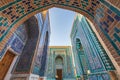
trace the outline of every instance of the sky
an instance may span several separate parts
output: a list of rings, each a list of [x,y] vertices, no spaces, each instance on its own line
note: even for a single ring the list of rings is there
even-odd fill
[[[75,13],[75,12],[64,9],[58,8],[51,8],[50,10],[49,8],[50,22],[51,31],[50,40],[50,46],[67,46],[71,45],[70,35],[72,26],[73,24]]]

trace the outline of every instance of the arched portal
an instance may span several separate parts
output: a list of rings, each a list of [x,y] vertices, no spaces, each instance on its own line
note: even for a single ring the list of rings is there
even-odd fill
[[[120,1],[119,0],[115,1],[117,0],[0,0],[0,53],[4,46],[9,39],[20,24],[21,24],[29,18],[37,13],[50,8],[54,7],[58,7],[74,11],[78,12],[82,14],[92,21],[93,25],[94,24],[97,31],[102,39],[104,43],[107,47],[106,47],[108,51],[107,51],[110,58],[116,67],[117,70],[120,71],[120,34],[120,7],[118,3],[120,3]]]
[[[81,43],[79,38],[76,38],[76,49],[79,60],[82,74],[82,78],[86,80],[87,78],[87,74],[88,66],[86,58],[83,47]],[[80,76],[81,76],[81,75],[80,74]]]
[[[61,56],[57,56],[55,60],[56,70],[56,77],[55,75],[56,79],[57,80],[62,80],[62,77],[63,73],[62,75],[63,69],[63,58]]]
[[[62,69],[63,63],[63,58],[61,56],[57,56],[55,60],[56,68],[58,68]]]

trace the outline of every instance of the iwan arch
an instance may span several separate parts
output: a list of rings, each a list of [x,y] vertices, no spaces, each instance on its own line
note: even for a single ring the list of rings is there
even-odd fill
[[[91,22],[94,24],[94,25],[103,42],[102,44],[105,45],[104,47],[113,63],[119,75],[120,75],[120,4],[119,6],[120,1],[118,0],[0,0],[0,52],[2,51],[5,45],[9,39],[12,35],[15,30],[16,30],[18,26],[35,14],[53,7],[58,7],[70,10],[75,11],[82,14],[92,21]]]

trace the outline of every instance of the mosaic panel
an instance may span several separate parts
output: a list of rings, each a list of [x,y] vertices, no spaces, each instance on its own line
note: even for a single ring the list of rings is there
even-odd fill
[[[26,32],[28,32],[26,27],[25,26],[27,25],[23,24],[19,26],[15,32],[20,39],[25,43],[28,37],[28,33]]]
[[[5,45],[4,49],[0,52],[0,60],[5,53],[7,49],[7,47],[9,47],[10,46],[13,50],[14,51],[18,53],[21,53],[24,46],[23,41],[21,41],[21,40],[18,36],[17,37],[14,33]]]
[[[11,0],[12,1],[8,1],[11,2],[11,3],[7,5],[7,2],[5,7],[4,5],[3,7],[2,3],[1,6],[0,11],[1,9],[0,15],[1,13],[0,22],[0,27],[1,25],[0,32],[1,32],[0,34],[1,40],[0,38],[1,42],[4,37],[9,31],[13,26],[15,24],[22,18],[26,15],[29,14],[34,11],[43,7],[43,6],[47,6],[51,4],[59,4],[63,6],[71,6],[71,8],[81,9],[83,11],[93,17],[94,16],[99,14],[95,14],[98,13],[97,10],[100,6],[104,7],[104,9],[106,9],[106,7],[100,4],[100,3],[104,3],[104,5],[107,5],[108,3],[104,1],[100,0],[101,1],[95,0],[90,0],[92,1],[84,0],[78,1],[80,0],[72,1],[65,0],[67,1],[62,0],[58,1],[60,0],[51,1],[53,0],[46,1],[48,0],[45,1],[41,0],[23,0],[15,1]],[[105,13],[105,10],[103,14],[105,14],[104,18],[103,19],[105,20],[102,20],[102,19],[101,17],[99,21],[101,21],[100,24],[104,27],[104,31],[108,33],[109,31],[108,27],[115,22],[115,20],[119,21],[120,19],[118,15],[119,15],[118,10],[113,7],[112,8],[110,4],[108,5],[111,7],[107,7],[113,11],[108,10],[107,12],[109,13]],[[119,54],[120,51],[118,47],[118,45],[116,45],[112,40],[112,45],[113,45]],[[119,42],[119,36],[115,34],[113,35],[118,38],[117,39]],[[2,1],[0,1],[4,4],[6,2]],[[111,39],[111,38],[107,36],[109,35],[106,36]],[[118,14],[115,14],[116,13]],[[111,14],[113,15],[110,15]],[[114,17],[111,17],[112,16]]]
[[[19,18],[25,16],[25,14],[26,14],[33,10],[35,8],[32,6],[31,5],[32,0],[30,3],[30,0],[22,0],[24,1],[21,0],[17,2],[14,2],[11,7],[10,5],[7,9],[7,7],[3,10],[2,10],[0,14],[4,16],[4,18],[7,18],[9,20],[3,23],[0,24],[5,25],[6,24],[7,25],[7,23],[9,23],[8,26],[9,26],[7,30],[5,31],[4,32],[5,35],[5,32],[9,31],[11,28],[16,22]],[[1,7],[1,9],[3,8],[5,7]],[[2,18],[2,17],[1,16],[1,18]],[[2,22],[2,21],[1,20],[1,22]],[[3,25],[3,27],[4,27],[4,26]],[[5,26],[5,27],[6,27],[6,26]]]
[[[102,76],[103,80],[110,80],[110,76],[107,74],[102,74]]]
[[[96,16],[96,13],[97,9],[100,4],[101,1],[103,4],[104,1],[100,0],[100,1],[96,0],[90,0],[92,1],[84,0],[79,1],[75,0],[77,1],[71,1],[65,0],[67,1],[61,0],[62,1],[56,0],[54,2],[50,0],[48,1],[36,0],[32,1],[34,0],[21,0],[19,1],[15,1],[13,2],[12,0],[11,4],[5,6],[1,5],[2,6],[4,6],[0,8],[1,11],[2,9],[2,12],[0,13],[2,16],[0,18],[1,31],[0,32],[1,32],[0,37],[1,35],[1,42],[2,40],[2,39],[7,33],[14,24],[24,16],[30,13],[34,10],[36,10],[36,9],[44,6],[47,5],[53,4],[53,3],[62,5],[69,6],[71,5],[77,9],[77,8],[81,9],[80,8],[85,12],[89,14],[89,15],[93,17],[95,14]],[[115,20],[111,17],[112,16],[107,15],[107,18],[109,22],[109,25],[108,24],[108,23],[104,22],[101,23],[105,26],[106,26],[105,31],[109,31],[107,29],[107,27]],[[116,15],[114,18],[118,20],[119,18],[120,17]],[[6,20],[8,21],[3,21],[3,19]],[[109,11],[108,11],[109,13],[111,12]],[[8,26],[8,28],[5,27]],[[111,6],[110,8],[112,9]],[[5,26],[2,26],[3,25]]]
[[[90,68],[91,69],[91,72],[99,72],[99,71],[104,71],[104,68],[101,61],[100,60],[99,57],[96,55],[96,53],[93,52],[94,54],[91,53],[91,51],[89,52],[89,50],[88,51],[87,54],[88,54],[88,60],[89,60]],[[95,54],[95,55],[94,54]]]
[[[5,45],[4,49],[2,50],[0,54],[0,58],[2,58],[2,57],[5,53],[7,49],[7,47],[9,47],[10,46],[13,50],[14,51],[20,54],[21,53],[24,46],[23,40],[22,42],[21,39],[17,36],[15,35],[17,34],[13,34],[6,44]]]
[[[83,50],[83,47],[80,41],[81,40],[77,38],[76,41],[77,54],[79,57],[80,62],[83,74],[87,74],[86,73],[88,69],[87,67],[88,67],[86,59],[85,54]]]
[[[119,42],[120,38],[119,31],[119,26],[118,26],[120,22],[120,15],[119,17],[116,13],[102,5],[101,6],[103,7],[99,7],[96,11],[95,20],[94,20],[97,25],[105,35],[109,41],[110,41],[112,45],[115,49],[118,54],[120,53]],[[114,42],[118,41],[117,44]]]
[[[91,76],[90,75],[89,80],[97,80],[97,76],[95,75]]]
[[[65,0],[67,1],[62,0],[58,1],[60,0],[51,1],[53,0],[46,1],[48,0],[44,1],[40,0],[33,0],[35,1],[31,0],[18,0],[20,1],[15,1],[13,2],[12,0],[12,3],[7,5],[8,6],[2,6],[1,4],[2,8],[1,6],[0,10],[2,10],[2,13],[0,14],[4,15],[8,15],[8,19],[9,19],[11,24],[12,23],[18,19],[16,18],[19,18],[23,16],[23,15],[28,13],[36,9],[36,8],[43,7],[43,6],[55,3],[63,5],[61,4],[63,4],[67,6],[68,5],[72,5],[72,6],[77,8],[77,7],[81,8],[86,11],[87,11],[92,15],[94,16],[96,9],[100,3],[100,1],[102,2],[102,0],[99,0],[101,1],[95,0],[90,0],[92,1],[84,0],[78,1],[80,0],[72,1]],[[3,1],[0,2],[4,3]],[[8,25],[10,26],[12,24]],[[17,14],[12,14],[15,13]]]
[[[48,55],[49,55],[47,59],[48,63],[47,64],[47,71],[46,76],[47,74],[47,79],[54,78],[55,80],[56,70],[56,63],[57,61],[56,60],[60,59],[61,60],[62,59],[62,65],[63,79],[73,79],[74,77],[73,66],[72,61],[71,57],[72,59],[71,54],[71,50],[69,46],[49,46],[49,51]],[[57,65],[61,65],[61,63],[57,62],[60,63]]]
[[[101,37],[103,38],[104,42],[107,46],[113,56],[114,54],[112,54],[112,50],[115,50],[115,54],[117,53],[120,54],[120,44],[119,46],[120,40],[120,34],[115,32],[114,29],[116,26],[119,30],[119,26],[116,25],[120,22],[120,11],[105,0],[13,0],[9,0],[7,3],[7,0],[1,0],[0,3],[0,42],[3,43],[5,42],[6,35],[8,35],[8,33],[14,28],[15,30],[17,26],[13,26],[23,22],[23,21],[20,20],[26,20],[27,19],[38,11],[41,11],[49,8],[55,6],[64,8],[72,10],[79,12],[80,12],[86,16],[91,20],[93,20],[93,22],[97,22],[99,23],[95,23],[96,27],[103,33],[106,38],[105,39],[102,34]],[[103,9],[102,15],[101,15],[96,11],[100,8],[104,8]],[[115,6],[119,7],[119,5],[115,2],[112,0],[108,0],[114,2],[111,4],[115,4]],[[0,46],[3,50],[6,45],[1,45],[2,46]],[[97,20],[96,16],[97,16],[100,15],[99,20]],[[108,40],[109,42],[111,44],[108,44]],[[118,59],[117,64],[119,61]],[[107,37],[107,41],[106,39]]]
[[[20,54],[20,52],[21,54],[24,47],[24,45],[22,41],[17,37],[15,38],[14,38],[11,44],[11,48],[16,52]]]
[[[91,28],[92,27],[88,27],[89,31],[91,31],[91,34],[94,36],[92,36],[94,40],[96,48],[97,48],[99,55],[100,57],[101,55],[101,59],[104,64],[104,65],[107,71],[108,70],[114,70],[115,69],[113,65],[106,52],[101,45],[99,41]],[[98,16],[99,15],[95,16],[98,18],[98,21],[100,17],[103,16],[102,13]],[[104,10],[101,8],[97,10],[99,11],[97,12],[100,12]],[[88,22],[88,24],[89,24],[89,23]]]
[[[38,25],[36,21],[36,19],[34,16],[30,18],[30,19],[25,22],[28,32],[28,39],[25,45],[19,60],[14,71],[16,73],[26,73],[30,72],[31,65],[33,60],[33,57],[35,53],[37,43],[38,39],[39,33]]]
[[[102,73],[102,74],[90,75],[88,77],[89,80],[111,80],[109,75],[106,73]]]
[[[55,3],[57,4],[69,6],[71,5],[82,9],[86,12],[92,16],[93,13],[95,9],[93,10],[91,7],[88,11],[84,9],[86,9],[86,7],[90,7],[88,6],[92,5],[92,7],[96,7],[95,3],[96,4],[99,4],[99,1],[94,1],[88,2],[90,1],[84,1],[84,0],[80,2],[78,1],[80,0],[76,1],[69,1],[69,4],[67,0],[66,2],[64,1],[58,1],[60,0],[56,1],[58,0],[53,1],[51,0],[47,1],[47,0],[46,1],[40,0],[18,0],[20,1],[15,1],[10,4],[6,6],[1,7],[0,9],[2,12],[0,14],[2,15],[1,18],[7,18],[8,21],[3,23],[2,24],[2,20],[0,24],[3,25],[1,24],[7,25],[8,23],[8,27],[9,26],[7,30],[6,29],[3,35],[3,33],[0,35],[4,36],[6,32],[8,32],[13,26],[15,24],[26,15],[29,14],[34,11],[44,7],[44,6],[48,6]],[[77,5],[82,5],[80,6]]]
[[[9,25],[7,18],[3,17],[0,16],[0,36],[1,38],[3,33],[4,34],[7,29],[8,29]]]
[[[86,65],[83,63],[85,63],[83,54],[80,51],[84,51],[86,61],[88,61],[87,64],[88,62],[86,70],[90,70],[90,74],[94,74],[96,75],[92,75],[88,78],[91,80],[110,80],[110,77],[108,73],[104,74],[105,71],[106,73],[108,69],[108,71],[111,70],[115,70],[115,69],[109,58],[99,42],[99,41],[92,30],[90,26],[87,22],[85,17],[84,17],[79,14],[77,14],[77,17],[76,15],[74,22],[75,20],[75,23],[73,23],[73,28],[71,29],[73,29],[71,33],[72,33],[71,38],[73,40],[72,43],[73,45],[72,44],[74,53],[75,56],[76,52],[78,57],[78,52],[79,52],[79,56],[81,56],[81,60],[84,60],[79,62],[79,63],[76,63],[79,64],[80,62],[80,66],[81,64]],[[85,69],[85,67],[78,67],[76,68],[81,68]],[[119,32],[119,29],[116,29],[117,32]],[[76,23],[76,19],[78,21],[80,22]],[[74,57],[77,62],[78,61],[80,60],[76,60],[76,57]],[[81,43],[83,47],[82,49],[81,47]],[[74,31],[78,30],[77,33]],[[73,46],[74,44],[76,46]],[[82,71],[84,70],[79,70]],[[79,74],[82,75],[84,74]],[[74,65],[76,66],[78,65]]]
[[[19,54],[21,53],[23,48],[25,44],[25,42],[27,39],[27,35],[25,27],[25,25],[23,26],[22,24],[21,27],[20,25],[16,31],[8,41],[5,45],[5,46],[1,53],[0,52],[2,58],[2,55],[4,55],[6,50],[7,50],[7,47],[10,46],[13,50]]]
[[[105,71],[105,69],[101,59],[98,54],[99,54],[99,50],[98,52],[99,49],[97,47],[98,44],[96,44],[97,40],[94,39],[95,36],[94,35],[90,29],[89,26],[86,21],[85,17],[82,17],[82,18],[78,25],[76,26],[79,26],[78,30],[79,28],[79,32],[76,34],[81,34],[79,36],[84,49],[85,53],[87,57],[86,57],[88,60],[88,64],[89,62],[91,72],[98,72]],[[83,37],[85,38],[80,38]]]

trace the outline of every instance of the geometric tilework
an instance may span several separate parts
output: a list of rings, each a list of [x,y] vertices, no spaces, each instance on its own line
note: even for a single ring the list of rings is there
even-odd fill
[[[37,14],[36,16],[38,20],[38,24],[40,28],[39,29],[40,35],[41,37],[39,41],[39,46],[38,47],[37,54],[36,58],[34,62],[34,66],[32,72],[34,74],[36,74],[40,76],[44,76],[45,74],[46,69],[46,65],[47,61],[46,63],[47,57],[47,52],[49,40],[49,26],[50,28],[49,21],[49,15],[47,11],[46,13],[46,19],[44,20],[44,24],[49,24],[47,25],[43,25],[43,22],[42,13]]]
[[[49,46],[49,50],[47,60],[47,64],[46,68],[47,66],[46,72],[47,80],[55,80],[56,70],[57,69],[62,69],[62,73],[63,77],[61,77],[65,80],[75,80],[74,77],[74,71],[73,64],[71,63],[73,63],[72,59],[71,48],[70,46]],[[57,65],[61,66],[62,67],[57,67]],[[57,60],[60,59],[59,61],[61,62],[58,62]]]
[[[22,41],[22,38],[24,38],[25,35],[27,34],[24,32],[22,30],[25,30],[25,26],[20,26],[20,27],[19,26],[15,33],[13,34],[5,45],[4,49],[0,52],[0,60],[5,53],[6,51],[8,46],[10,46],[10,48],[12,48],[13,51],[17,52],[19,54],[22,53],[22,50],[25,44],[25,40],[24,41]],[[20,37],[20,35],[23,37]],[[19,32],[19,34],[17,34]],[[21,30],[21,29],[23,29]],[[20,33],[21,33],[21,34]],[[27,37],[26,37],[27,38]]]
[[[88,69],[88,67],[85,54],[83,48],[82,43],[81,45],[80,39],[77,38],[76,40],[76,44],[77,56],[79,56],[79,60],[81,64],[80,67],[81,65],[83,75],[86,74],[88,73],[86,73]]]
[[[11,26],[12,27],[14,24],[12,24],[16,21],[17,21],[24,16],[36,10],[44,7],[44,6],[48,6],[52,4],[57,4],[65,6],[69,6],[69,8],[71,4],[72,5],[71,8],[73,8],[77,9],[77,8],[81,10],[93,17],[95,14],[96,7],[101,3],[97,0],[93,1],[95,0],[87,1],[89,0],[81,0],[79,3],[79,0],[74,1],[70,1],[68,0],[64,1],[60,0],[56,1],[48,0],[50,1],[45,0],[47,1],[37,0],[16,0],[18,1],[11,2],[11,5],[9,4],[5,6],[1,5],[0,11],[1,10],[2,12],[0,13],[4,16],[7,16],[8,19],[10,24],[8,25],[9,27],[9,31]],[[6,31],[2,31],[1,36],[3,35],[4,37],[3,32],[4,34],[7,30],[8,32],[8,28]],[[5,25],[9,22],[5,22],[4,25]],[[3,24],[1,21],[0,24]],[[2,16],[1,18],[3,18]],[[14,14],[15,13],[17,14]]]
[[[4,35],[4,33],[8,28],[8,22],[7,18],[3,17],[0,17],[0,37],[1,37],[3,33]]]
[[[30,19],[25,22],[27,30],[28,30],[28,35],[27,33],[28,37],[28,38],[25,45],[21,55],[17,64],[14,71],[16,73],[26,73],[30,72],[31,64],[32,66],[33,57],[35,53],[37,43],[39,34],[38,23],[37,25],[36,18],[35,17],[31,17]],[[34,23],[31,23],[32,22]]]
[[[118,9],[111,5],[112,4],[119,7],[115,1],[116,0],[108,0],[110,1],[102,0],[8,0],[0,0],[0,36],[0,43],[1,41],[0,47],[0,51],[6,46],[1,44],[5,44],[7,41],[10,36],[8,37],[5,36],[9,35],[10,31],[14,32],[15,30],[18,26],[19,25],[32,16],[36,14],[36,13],[52,7],[59,7],[71,10],[78,12],[82,14],[92,21],[94,23],[95,27],[99,33],[102,38],[102,39],[107,46],[113,56],[115,54],[120,54],[120,47],[119,43],[120,33],[116,33],[114,30],[114,27],[116,27],[119,29],[120,25],[118,25],[120,22],[120,12]],[[98,11],[102,10],[102,15],[98,14],[100,13],[96,11],[98,10]],[[116,60],[118,64],[120,61],[120,60]],[[99,20],[97,20],[97,17],[99,17]],[[114,49],[115,51],[113,55],[113,53]],[[111,1],[110,2],[110,3],[107,2]],[[99,15],[101,16],[98,16]],[[120,64],[119,65],[120,67]]]
[[[22,41],[23,42],[25,43],[28,37],[27,32],[28,32],[25,26],[25,24],[23,24],[19,26],[15,32],[15,33]]]
[[[114,44],[115,43],[118,48],[117,53],[118,51],[119,56],[120,54],[120,28],[115,27],[114,29],[113,40]]]
[[[119,50],[120,50],[120,48],[117,46],[117,44],[113,41],[112,41],[117,39],[117,41],[120,41],[120,37],[119,36],[118,33],[115,32],[116,31],[119,32],[119,29],[117,28],[114,29],[113,27],[114,27],[115,24],[116,24],[117,21],[120,21],[120,17],[115,14],[115,13],[111,12],[111,10],[108,9],[106,9],[106,12],[102,13],[102,14],[105,14],[101,17],[101,14],[100,15],[97,14],[96,15],[97,16],[96,19],[95,19],[98,25],[101,29],[109,41],[110,41],[114,48],[114,47],[118,54],[119,54]],[[99,20],[97,20],[98,18],[97,17],[101,17]],[[112,33],[111,31],[115,32],[115,33]],[[113,28],[113,30],[111,30],[111,28]],[[112,27],[111,25],[113,25]],[[114,37],[112,37],[113,35]],[[104,8],[101,8],[104,9]],[[115,15],[113,16],[113,15]],[[112,39],[112,38],[114,38]],[[98,12],[97,12],[98,13]],[[110,29],[110,30],[109,29]],[[112,38],[111,37],[112,37]],[[115,39],[114,39],[115,38]]]
[[[99,42],[99,41],[90,27],[91,27],[87,22],[86,18],[80,15],[80,14],[77,14],[76,18],[75,16],[75,23],[73,23],[73,25],[71,33],[72,36],[71,37],[72,41],[73,53],[75,60],[75,64],[76,72],[82,72],[82,75],[81,73],[80,76],[83,75],[84,79],[85,78],[85,74],[87,74],[87,70],[90,70],[90,74],[88,74],[89,76],[88,78],[91,80],[110,80],[110,77],[108,73],[106,72],[109,70],[115,70],[113,65],[110,61],[106,53]],[[80,70],[77,69],[76,65],[80,65]],[[78,57],[79,59],[76,58]],[[76,74],[79,75],[78,73]]]
[[[20,52],[21,54],[24,46],[24,45],[22,41],[16,36],[14,36],[14,38],[11,43],[11,48],[16,52],[20,54]]]
[[[116,15],[118,14],[109,9],[104,6],[101,7],[99,7],[96,12],[96,15],[94,20],[96,23],[98,27],[100,27],[101,30],[107,38],[111,43],[112,45],[115,49],[118,54],[120,54],[119,50],[120,52],[120,47],[119,49],[118,44],[117,44],[113,41],[116,41],[116,39],[114,39],[114,37],[117,38],[118,42],[120,39],[119,40],[120,37],[117,35],[118,33],[112,33],[117,30],[117,32],[119,32],[119,29],[115,28],[116,29],[112,28],[115,27],[114,24],[115,26],[118,21],[120,22],[120,16]]]
[[[77,38],[78,36],[80,40],[82,45],[83,45],[84,53],[85,55],[86,53],[86,60],[87,58],[86,62],[88,59],[89,69],[90,69],[92,73],[105,71],[104,65],[103,65],[101,60],[98,55],[100,52],[97,50],[99,50],[98,47],[99,44],[97,44],[97,40],[95,38],[94,34],[93,34],[91,29],[90,28],[90,27],[86,21],[86,20],[83,16],[79,22],[78,22],[76,26],[77,26],[79,27],[75,29],[78,30],[77,33],[73,33],[76,34]],[[77,16],[77,17],[81,18],[78,16]],[[83,36],[84,39],[82,39]]]
[[[80,64],[80,69],[82,70],[75,70],[80,72],[82,71],[83,73],[81,75],[87,74],[87,70],[90,70],[91,73],[89,75],[89,79],[92,80],[103,80],[103,75],[105,79],[106,80],[110,80],[110,77],[108,73],[107,75],[107,71],[115,70],[114,67],[102,46],[90,26],[85,17],[84,17],[79,14],[77,14],[75,18],[75,23],[73,23],[72,31],[71,34],[72,32],[71,40],[72,38],[72,43],[74,59],[76,61],[75,66],[79,64]],[[79,58],[77,61],[76,53]],[[85,64],[86,62],[86,66]],[[84,68],[83,66],[84,64]],[[75,68],[77,68],[76,66]],[[85,70],[86,68],[86,72]],[[105,72],[105,76],[104,74]],[[77,62],[78,61],[80,62]]]
[[[11,26],[12,28],[14,24],[22,18],[28,14],[32,13],[33,11],[38,10],[41,8],[48,6],[49,6],[54,3],[57,3],[61,5],[63,4],[65,5],[64,1],[53,1],[55,2],[51,1],[48,1],[34,0],[35,1],[31,0],[21,0],[13,2],[10,4],[13,6],[8,5],[7,7],[7,5],[0,8],[1,12],[1,16],[2,15],[4,16],[0,18],[6,17],[4,18],[8,17],[6,18],[10,21],[7,22],[11,24],[8,25],[9,27],[10,28],[3,32],[5,33],[7,30],[7,33],[9,29],[10,31]],[[72,5],[76,7],[80,7],[79,6],[83,8],[84,9],[86,9],[88,5],[89,6],[88,2],[87,0],[85,1],[81,1],[81,4],[80,4],[76,1],[71,2],[70,0],[69,2],[71,4],[68,4],[68,2],[67,3],[68,5]],[[83,10],[86,12],[90,15],[92,16],[93,13],[94,15],[94,10],[91,8],[88,8],[88,10],[89,11]],[[95,4],[96,2],[96,4],[100,2],[97,2],[99,1],[93,2],[93,0],[91,4],[93,8],[94,7],[96,6]],[[2,35],[4,36],[2,32],[1,36]],[[1,24],[3,24],[2,22]],[[5,24],[7,24],[6,22]]]
[[[105,73],[101,74],[93,75],[89,75],[89,78],[88,76],[89,80],[111,80],[109,75]]]

